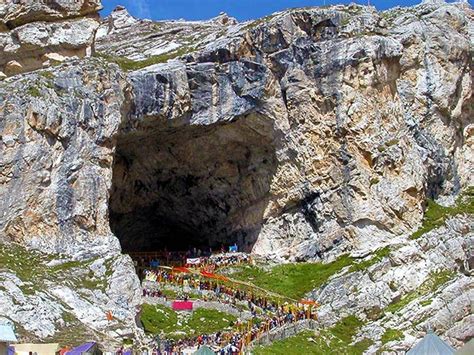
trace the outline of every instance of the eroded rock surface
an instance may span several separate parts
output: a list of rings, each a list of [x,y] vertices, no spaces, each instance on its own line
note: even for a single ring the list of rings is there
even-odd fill
[[[273,146],[276,163],[269,190],[260,203],[264,205],[260,228],[246,228],[246,222],[229,226],[228,230],[240,229],[242,233],[229,236],[230,242],[238,241],[243,247],[256,241],[252,249],[256,254],[289,260],[327,258],[346,250],[372,246],[413,230],[420,224],[426,198],[455,194],[472,183],[472,104],[472,60],[470,53],[472,10],[465,4],[428,3],[413,8],[392,10],[381,14],[372,9],[358,6],[296,10],[280,13],[254,23],[231,25],[226,35],[175,61],[155,65],[130,73],[133,105],[123,131],[131,134],[145,130],[161,130],[163,120],[178,130],[186,126],[211,126],[217,123],[233,125],[232,120],[264,116],[272,122]],[[120,54],[120,46],[106,46],[117,32],[101,39],[104,53]],[[146,175],[136,183],[148,192],[161,188],[149,184]],[[203,210],[211,203],[219,205],[219,200],[204,202]],[[118,28],[124,42],[128,34]],[[245,207],[248,200],[238,202]]]
[[[83,0],[77,1],[55,0],[56,1],[9,2],[0,6],[0,71],[9,76],[42,68],[57,64],[57,58],[62,57],[61,62],[67,58],[74,57],[80,58],[91,55],[94,36],[99,24],[98,12],[101,8],[100,1],[96,0]],[[12,62],[19,63],[15,71],[11,70]]]
[[[121,7],[99,24],[96,14],[101,4],[95,1],[78,1],[69,7],[58,0],[56,6],[0,8],[3,16],[0,38],[0,164],[0,241],[17,243],[74,261],[119,258],[120,246],[139,249],[239,243],[241,248],[278,261],[329,261],[347,252],[360,253],[403,239],[419,227],[428,197],[448,204],[460,191],[473,184],[474,157],[472,73],[473,12],[469,4],[426,1],[420,6],[377,12],[372,8],[354,5],[288,10],[259,20],[240,24],[225,14],[205,22],[135,20]],[[19,309],[33,302],[50,314],[29,331],[39,337],[56,332],[64,300],[93,332],[111,331],[110,325],[96,321],[114,295],[97,294],[89,301],[57,282],[48,294],[36,293],[24,301]],[[459,276],[441,299],[454,301],[459,316],[451,317],[445,334],[462,342],[469,320],[461,310],[466,304],[454,294],[469,287],[469,276]],[[137,282],[130,259],[122,258],[119,277],[105,276],[108,282],[132,287],[124,304],[116,308],[130,316],[137,301]],[[416,264],[432,248],[415,244],[406,245],[416,257],[405,260],[421,269],[410,282],[410,289],[418,286],[434,268],[431,263]],[[23,324],[27,316],[11,317],[11,304],[25,295],[9,294],[0,314]],[[397,294],[383,283],[375,303],[388,304]],[[14,288],[24,282],[18,274],[6,273],[3,280]],[[454,252],[439,258],[451,270],[458,255]],[[455,238],[453,250],[466,251],[467,245]],[[356,302],[371,303],[371,298],[362,292]],[[346,303],[342,308],[361,313],[362,309]],[[91,314],[83,315],[79,309],[91,303]],[[328,304],[348,301],[343,295],[339,300],[324,298]],[[379,277],[399,280],[382,272]],[[117,294],[125,290],[111,287]]]
[[[469,263],[473,256],[474,241],[473,236],[473,215],[451,218],[444,227],[429,232],[420,239],[408,241],[403,238],[393,242],[385,256],[367,268],[351,272],[350,268],[335,276],[320,290],[316,291],[313,295],[322,305],[319,314],[321,322],[328,327],[341,318],[350,314],[356,314],[364,323],[355,341],[365,338],[372,339],[374,343],[369,351],[374,352],[379,349],[392,349],[401,352],[409,350],[430,328],[456,348],[460,347],[474,336],[472,325],[472,300],[474,296],[472,274],[472,267]],[[399,337],[389,342],[384,341],[382,337],[387,331],[399,330]],[[374,255],[365,257],[365,261],[372,259]]]

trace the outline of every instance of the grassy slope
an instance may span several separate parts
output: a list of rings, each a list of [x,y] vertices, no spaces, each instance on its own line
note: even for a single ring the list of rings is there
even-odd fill
[[[144,304],[142,310],[140,318],[146,332],[152,334],[159,334],[163,333],[172,338],[183,338],[192,336],[196,336],[200,334],[211,334],[223,329],[231,328],[236,321],[236,317],[226,313],[215,310],[203,309],[198,309],[194,311],[186,317],[179,320],[178,313],[165,306]]]
[[[176,50],[151,57],[144,60],[139,61],[135,61],[124,57],[112,56],[99,53],[95,56],[101,57],[110,62],[113,62],[119,65],[121,69],[125,71],[130,71],[137,70],[156,64],[165,63],[169,60],[173,59],[178,58],[184,55],[195,51],[195,48],[186,46],[182,46]]]
[[[406,294],[400,299],[393,302],[384,309],[385,312],[395,313],[401,310],[407,305],[414,300],[418,298],[426,295],[433,292],[436,292],[438,288],[445,284],[455,276],[455,272],[447,270],[443,270],[432,274],[430,276],[420,287],[415,290],[411,291]]]
[[[252,267],[248,266],[240,268],[237,272],[232,273],[231,277],[243,281],[249,281],[260,287],[291,298],[301,298],[308,292],[324,284],[331,276],[340,271],[345,267],[352,265],[353,261],[349,256],[343,256],[333,262],[328,264],[316,263],[308,263],[288,264],[278,265],[267,271],[259,267]]]
[[[454,206],[450,207],[445,207],[441,206],[432,200],[428,200],[422,225],[416,232],[412,234],[411,239],[418,239],[424,234],[443,225],[448,218],[456,215],[465,213],[470,214],[474,214],[474,187],[469,187],[459,196]]]
[[[27,249],[17,244],[0,244],[0,270],[15,274],[24,283],[19,286],[24,296],[33,295],[39,292],[47,293],[50,284],[59,284],[66,285],[74,290],[84,289],[105,291],[107,284],[107,278],[97,279],[89,267],[95,260],[77,261],[69,261],[58,255],[48,255],[35,251]],[[66,324],[53,336],[48,338],[47,341],[58,342],[62,345],[78,345],[88,338],[94,338],[92,334],[74,315],[69,307],[62,302],[58,301],[65,307],[62,317]],[[36,337],[25,330],[17,323],[16,329],[23,340],[38,341]],[[111,274],[111,261],[107,260],[105,264],[107,268],[106,276]],[[63,262],[52,267],[47,264],[54,260]]]
[[[350,267],[348,272],[362,271],[379,262],[390,254],[390,249],[387,247],[375,251],[369,258],[359,262],[355,259],[345,255],[330,263],[325,264],[319,263],[302,263],[278,265],[267,271],[262,268],[254,266],[249,266],[238,268],[236,272],[231,274],[231,277],[243,281],[249,281],[258,286],[271,291],[290,298],[299,299],[309,292],[321,286],[328,281],[330,277],[339,272],[346,267]]]
[[[362,354],[373,342],[368,339],[364,339],[352,345],[353,340],[362,325],[364,323],[354,316],[348,316],[340,321],[334,326],[330,328],[321,330],[318,335],[311,331],[304,331],[292,337],[279,341],[277,341],[268,346],[261,346],[255,348],[254,355],[287,354],[313,354],[321,355],[344,354]]]

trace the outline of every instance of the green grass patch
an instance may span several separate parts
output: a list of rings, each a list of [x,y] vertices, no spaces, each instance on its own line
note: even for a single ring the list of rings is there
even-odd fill
[[[187,323],[187,327],[194,331],[194,334],[211,334],[224,329],[229,328],[233,326],[237,319],[235,316],[215,310],[209,309],[198,309],[194,311],[191,317]]]
[[[349,272],[363,271],[375,264],[381,261],[386,257],[390,256],[390,247],[388,246],[381,249],[377,250],[371,258],[358,263],[355,263],[350,267]]]
[[[186,54],[194,52],[196,49],[195,47],[187,46],[182,46],[176,50],[166,53],[150,57],[144,60],[139,61],[135,61],[124,57],[112,56],[100,53],[97,53],[96,56],[104,59],[110,62],[118,64],[121,69],[125,71],[130,71],[137,70],[156,64],[165,63],[169,60],[177,58],[182,56]]]
[[[140,319],[146,332],[153,334],[159,334],[162,332],[169,333],[178,330],[178,326],[177,324],[178,320],[177,313],[171,309],[167,307],[160,305],[155,306],[147,304],[143,304],[140,316]]]
[[[0,268],[13,273],[25,283],[21,287],[22,292],[27,295],[31,295],[39,291],[47,292],[45,281],[49,281],[55,283],[62,282],[68,285],[73,289],[79,289],[84,288],[94,290],[99,289],[104,291],[107,285],[107,278],[97,279],[89,268],[90,264],[95,260],[73,261],[64,260],[62,256],[58,255],[48,255],[32,250],[28,250],[22,246],[17,244],[0,244]],[[52,266],[47,265],[53,260],[64,261],[63,263]]]
[[[55,76],[52,72],[48,71],[41,71],[40,70],[39,75],[49,80],[53,80],[55,77]]]
[[[278,265],[267,271],[262,268],[253,266],[248,266],[238,269],[238,271],[232,274],[232,278],[253,283],[255,285],[284,296],[296,299],[299,299],[312,290],[321,286],[333,275],[342,270],[344,267],[352,265],[353,259],[347,255],[345,255],[330,263],[325,264],[319,263],[302,263]]]
[[[354,316],[348,316],[337,323],[333,327],[326,329],[322,329],[318,335],[311,331],[304,331],[292,337],[279,341],[277,341],[268,346],[260,346],[255,348],[253,353],[257,355],[284,354],[315,354],[322,355],[345,354],[357,355],[361,354],[370,347],[374,343],[369,339],[364,339],[352,345],[354,335],[358,333],[359,329],[363,326],[363,322]]]
[[[133,339],[128,338],[124,338],[122,342],[124,346],[132,346],[134,343]]]
[[[41,96],[41,92],[40,91],[37,87],[31,86],[27,89],[28,96],[29,95],[33,97],[39,97]]]
[[[372,186],[378,184],[380,181],[380,179],[376,177],[372,178],[370,180],[370,186]]]
[[[278,15],[276,14],[274,15],[269,15],[267,16],[253,21],[244,27],[244,30],[251,30],[263,24],[268,22]]]
[[[403,297],[399,300],[393,302],[385,308],[384,312],[396,313],[402,309],[411,302],[418,298],[426,295],[433,292],[437,291],[438,288],[443,285],[455,276],[455,272],[448,270],[443,270],[443,271],[432,273],[426,281],[416,290],[410,291]]]
[[[443,225],[447,219],[456,215],[465,213],[470,214],[474,214],[474,187],[469,187],[462,193],[460,195],[457,200],[455,205],[451,207],[445,207],[438,204],[432,200],[427,200],[427,205],[421,227],[416,232],[411,235],[410,239],[416,240],[426,233]]]
[[[315,341],[317,337],[314,332],[308,331],[304,331],[294,336],[283,340],[274,342],[268,346],[260,346],[256,347],[252,353],[255,355],[276,355],[280,354],[284,355],[291,354],[326,354],[326,352],[322,352],[319,344]]]
[[[353,353],[356,354],[363,354],[368,348],[374,344],[374,342],[373,340],[368,338],[365,338],[361,340],[353,345]]]
[[[237,319],[236,316],[215,310],[203,309],[198,309],[190,313],[182,312],[180,320],[177,312],[165,306],[144,304],[142,310],[140,317],[141,321],[146,332],[152,334],[159,334],[164,333],[167,338],[172,338],[177,339],[197,336],[200,334],[211,334],[223,330],[232,328]]]
[[[344,268],[350,266],[349,272],[364,271],[369,267],[379,262],[390,254],[390,249],[387,245],[387,247],[377,250],[370,259],[358,262],[352,257],[345,255],[330,263],[298,263],[277,265],[269,270],[256,266],[246,266],[237,268],[233,267],[230,269],[237,270],[231,274],[232,278],[243,281],[249,282],[257,286],[283,296],[295,299],[301,299],[309,292],[325,284],[331,276],[339,272]]]
[[[421,301],[420,300],[420,305],[424,307],[432,304],[433,300],[431,299],[427,299],[429,300]]]
[[[382,345],[392,341],[403,339],[403,332],[399,330],[388,328],[384,333],[381,338]]]

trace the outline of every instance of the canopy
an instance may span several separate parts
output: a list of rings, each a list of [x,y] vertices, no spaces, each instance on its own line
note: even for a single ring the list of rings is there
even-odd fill
[[[7,324],[1,324],[0,327],[0,342],[17,342],[17,338],[16,337],[12,326]]]
[[[94,342],[88,342],[90,343],[86,343],[74,348],[66,353],[66,355],[82,355],[83,353],[90,352],[96,345],[96,343]]]
[[[214,355],[217,354],[208,347],[204,345],[205,346],[201,346],[193,355]]]
[[[312,300],[300,300],[299,304],[300,303],[306,305],[318,305],[318,303],[316,301]]]
[[[417,345],[407,352],[407,355],[449,355],[454,354],[455,350],[438,337],[437,335],[430,331],[426,335],[422,340],[417,343]]]
[[[174,272],[191,273],[191,270],[187,269],[189,268],[183,267],[173,267],[172,270]]]

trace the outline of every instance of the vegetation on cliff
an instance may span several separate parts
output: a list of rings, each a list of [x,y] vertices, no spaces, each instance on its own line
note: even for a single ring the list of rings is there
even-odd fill
[[[417,239],[430,231],[443,225],[447,219],[456,215],[465,213],[470,214],[474,214],[474,187],[469,187],[460,194],[454,206],[446,207],[440,205],[431,199],[427,200],[427,204],[424,217],[422,222],[422,226],[414,233],[411,235],[411,239]]]

